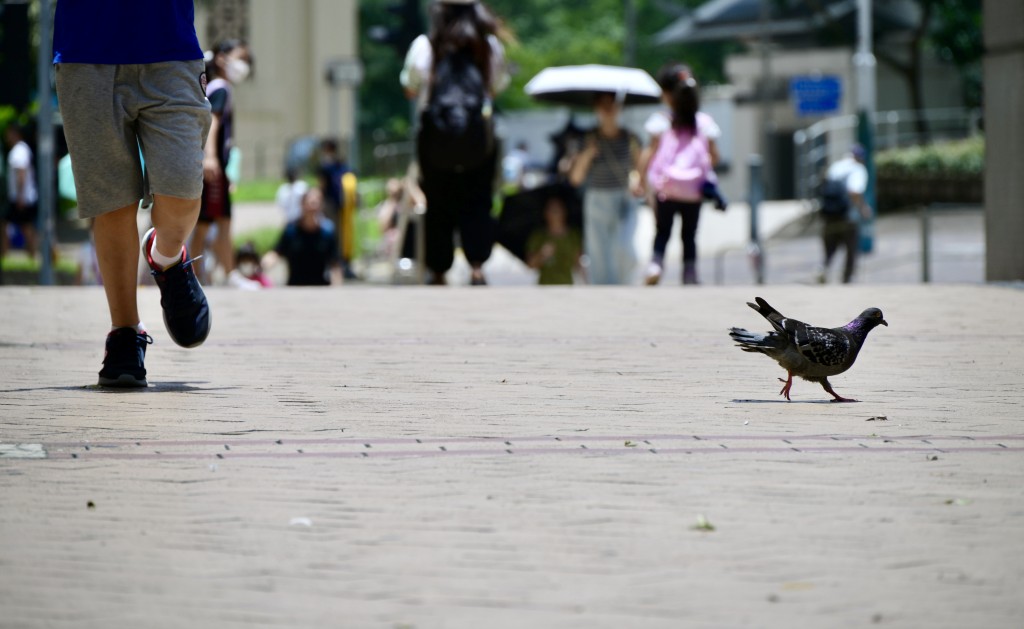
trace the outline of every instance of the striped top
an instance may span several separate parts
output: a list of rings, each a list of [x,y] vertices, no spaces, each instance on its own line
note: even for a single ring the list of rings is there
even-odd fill
[[[590,132],[596,137],[598,149],[589,169],[587,185],[592,188],[605,189],[620,189],[628,187],[629,173],[634,168],[633,149],[639,145],[637,139],[631,132],[621,128],[617,137],[608,138],[596,131]]]

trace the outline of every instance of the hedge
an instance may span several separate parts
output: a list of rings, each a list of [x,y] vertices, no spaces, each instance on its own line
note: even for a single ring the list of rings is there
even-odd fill
[[[875,156],[879,209],[883,210],[930,203],[979,203],[983,202],[984,136],[976,136],[967,139],[906,148],[892,149],[880,152]]]

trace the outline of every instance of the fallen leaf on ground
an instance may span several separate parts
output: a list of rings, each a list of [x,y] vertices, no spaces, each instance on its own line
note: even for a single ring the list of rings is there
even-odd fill
[[[692,528],[693,530],[708,531],[714,531],[715,527],[702,515],[698,515],[697,522]]]

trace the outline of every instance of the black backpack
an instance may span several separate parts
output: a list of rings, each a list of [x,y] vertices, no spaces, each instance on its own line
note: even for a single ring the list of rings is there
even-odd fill
[[[823,216],[840,218],[846,216],[851,206],[851,203],[845,179],[826,179],[821,185],[820,194],[821,207],[820,209]]]
[[[494,151],[494,136],[491,115],[491,105],[483,75],[467,52],[448,54],[439,60],[433,70],[428,102],[421,115],[421,125],[417,148],[421,164],[443,171],[465,171],[480,167]]]

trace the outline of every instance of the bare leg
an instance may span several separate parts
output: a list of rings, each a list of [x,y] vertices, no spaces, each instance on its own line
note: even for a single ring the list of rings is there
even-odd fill
[[[190,257],[194,259],[204,254],[206,246],[207,235],[210,227],[210,223],[204,222],[197,222],[194,226],[194,230],[188,248]],[[207,284],[207,279],[203,271],[205,264],[198,263],[193,267],[202,284]]]
[[[162,195],[154,195],[154,204],[152,214],[152,221],[157,233],[157,248],[161,254],[170,257],[179,256],[182,248],[194,228],[198,237],[199,230],[197,222],[200,206],[200,199],[184,199]]]
[[[136,326],[140,321],[137,304],[137,269],[139,258],[139,238],[136,220],[137,204],[133,204],[96,217],[94,224],[94,234],[97,259],[107,298],[112,325],[116,327]]]
[[[782,389],[779,394],[785,396],[788,402],[790,399],[790,390],[793,383],[792,374],[788,372],[788,378],[785,380],[779,378],[779,381],[785,383]]]
[[[224,269],[225,277],[233,270],[233,250],[231,238],[231,218],[218,218],[217,223],[218,229],[216,238],[213,245],[218,264]]]
[[[471,266],[471,284],[477,285],[481,285],[486,284],[485,277],[482,270],[482,264],[478,263],[472,263]]]
[[[24,239],[26,251],[30,259],[35,259],[38,251],[38,243],[37,232],[34,225],[27,223],[20,226],[21,231]]]

